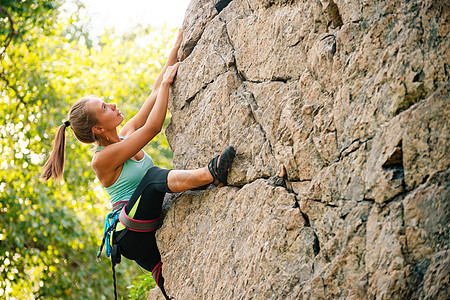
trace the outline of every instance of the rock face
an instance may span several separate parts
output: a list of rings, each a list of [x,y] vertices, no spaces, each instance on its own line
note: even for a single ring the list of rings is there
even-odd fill
[[[450,169],[449,140],[450,6],[448,1],[242,0],[225,1],[216,9],[217,0],[193,0],[188,8],[184,24],[185,40],[179,54],[183,61],[173,86],[170,102],[172,120],[166,133],[174,154],[174,167],[185,169],[203,166],[227,145],[234,145],[238,154],[228,179],[231,186],[175,195],[157,237],[162,256],[167,293],[177,299],[447,299],[449,293]],[[150,299],[162,299],[160,291],[151,291]]]

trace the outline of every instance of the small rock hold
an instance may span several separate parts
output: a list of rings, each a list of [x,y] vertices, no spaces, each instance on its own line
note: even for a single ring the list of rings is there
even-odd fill
[[[284,179],[276,176],[269,178],[269,180],[268,180],[271,185],[276,186],[286,187],[286,184]]]
[[[303,227],[306,223],[301,214],[298,208],[290,208],[286,210],[284,214],[286,218],[285,221],[285,228],[287,231],[294,230],[292,229]]]

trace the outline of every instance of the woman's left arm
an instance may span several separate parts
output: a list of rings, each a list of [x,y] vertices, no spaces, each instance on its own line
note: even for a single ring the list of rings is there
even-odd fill
[[[149,115],[153,108],[158,95],[159,89],[165,73],[168,67],[174,65],[177,61],[177,53],[182,41],[183,36],[183,32],[181,28],[179,28],[177,39],[169,55],[169,57],[165,65],[156,80],[153,89],[151,93],[147,98],[142,106],[136,115],[126,123],[118,135],[123,136],[128,136],[138,129],[142,127],[145,123]]]

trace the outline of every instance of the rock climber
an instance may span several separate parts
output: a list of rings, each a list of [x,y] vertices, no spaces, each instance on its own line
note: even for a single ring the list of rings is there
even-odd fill
[[[193,170],[168,170],[155,166],[150,156],[141,149],[161,131],[166,115],[168,102],[169,88],[180,64],[177,60],[177,53],[182,41],[182,30],[180,29],[174,46],[163,69],[156,80],[152,91],[136,115],[127,121],[119,133],[117,128],[125,118],[115,104],[105,102],[100,98],[90,96],[81,98],[71,107],[68,118],[58,129],[51,154],[42,171],[41,177],[47,181],[50,177],[61,178],[64,170],[65,129],[70,126],[79,141],[85,143],[97,143],[98,146],[92,160],[92,167],[98,179],[110,197],[113,211],[108,217],[105,229],[104,241],[107,245],[107,255],[111,253],[114,284],[114,294],[117,299],[115,280],[114,265],[120,261],[120,255],[135,261],[141,267],[150,272],[167,300],[169,298],[164,289],[164,279],[161,272],[161,258],[154,233],[158,227],[165,193],[170,192],[181,192],[213,183],[220,186],[227,185],[227,176],[236,152],[232,146],[227,147],[205,167]],[[114,218],[115,222],[108,223],[108,218]]]

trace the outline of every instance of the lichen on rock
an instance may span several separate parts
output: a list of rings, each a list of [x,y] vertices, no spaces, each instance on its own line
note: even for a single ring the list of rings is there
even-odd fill
[[[230,186],[174,195],[162,227],[156,235],[163,258],[163,269],[168,294],[178,299],[444,299],[449,295],[449,201],[450,197],[449,116],[449,48],[449,8],[445,1],[359,1],[241,0],[225,1],[218,11],[215,6],[219,1],[193,0],[189,6],[183,26],[186,37],[178,55],[183,61],[173,86],[169,106],[173,117],[166,133],[174,154],[174,168],[196,168],[204,165],[227,145],[235,145],[237,155],[228,178]],[[157,292],[151,292],[151,299],[161,297]]]

